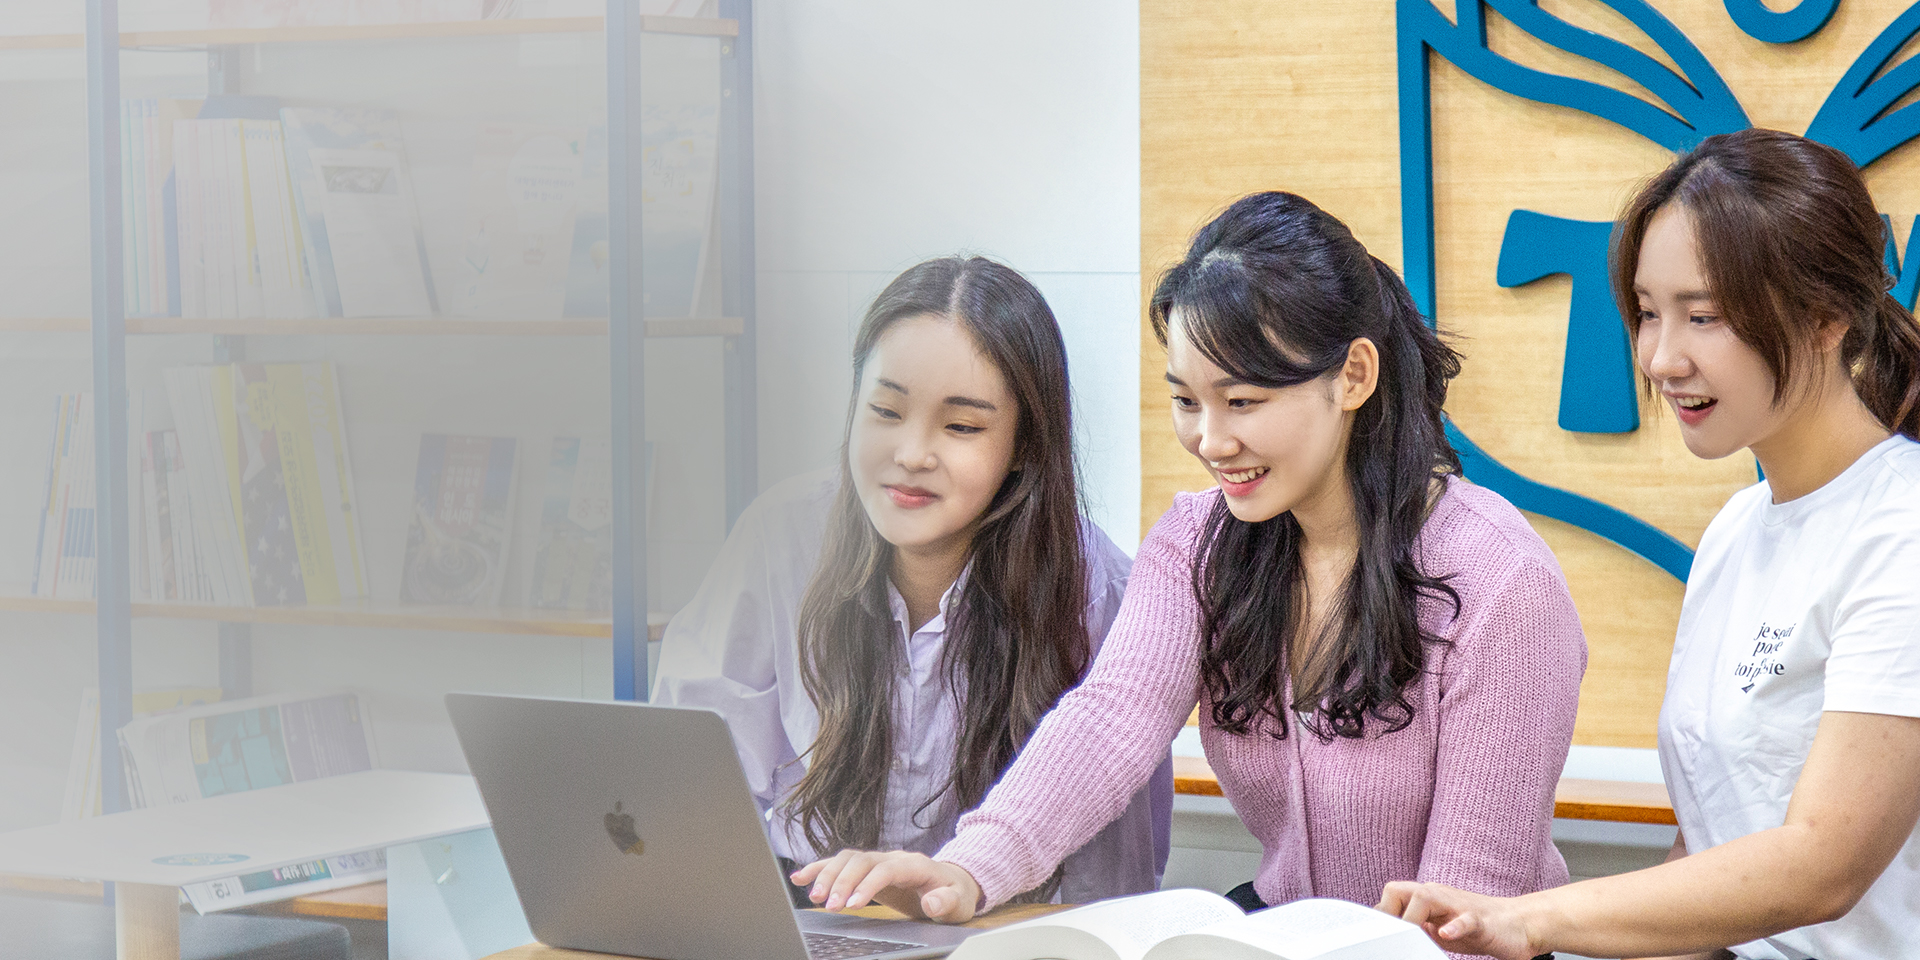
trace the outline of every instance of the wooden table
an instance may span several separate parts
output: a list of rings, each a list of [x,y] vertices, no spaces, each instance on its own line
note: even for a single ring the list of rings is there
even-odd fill
[[[976,929],[991,929],[1067,909],[1067,906],[1052,904],[1024,904],[1003,906],[964,925]],[[535,942],[491,955],[483,960],[595,960],[616,955],[611,955],[553,947]],[[862,909],[847,912],[852,915],[882,919],[904,919],[902,914],[882,906],[870,906]]]

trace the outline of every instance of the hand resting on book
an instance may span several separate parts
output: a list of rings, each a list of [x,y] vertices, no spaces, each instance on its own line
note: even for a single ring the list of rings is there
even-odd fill
[[[1377,909],[1420,926],[1441,946],[1450,951],[1486,955],[1507,960],[1527,960],[1544,952],[1533,940],[1514,900],[1483,896],[1437,883],[1401,882],[1386,883]]]
[[[794,884],[811,884],[809,900],[831,911],[855,909],[876,901],[903,913],[945,923],[963,923],[973,918],[982,895],[979,885],[967,871],[957,865],[906,851],[882,852],[844,850],[833,857],[811,863],[790,875]]]

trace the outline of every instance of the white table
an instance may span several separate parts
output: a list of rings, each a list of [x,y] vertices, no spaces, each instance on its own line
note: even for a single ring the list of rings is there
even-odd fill
[[[0,873],[114,881],[118,960],[179,960],[179,886],[488,827],[489,819],[471,776],[377,770],[0,834]]]

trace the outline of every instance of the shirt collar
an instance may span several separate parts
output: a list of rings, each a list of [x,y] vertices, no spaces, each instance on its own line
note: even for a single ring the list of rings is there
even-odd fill
[[[889,578],[886,584],[889,609],[896,622],[909,637],[920,634],[943,634],[954,606],[958,601],[969,576],[972,560],[970,559],[956,579],[942,595],[935,616],[917,631],[908,630],[909,614],[904,599]]]

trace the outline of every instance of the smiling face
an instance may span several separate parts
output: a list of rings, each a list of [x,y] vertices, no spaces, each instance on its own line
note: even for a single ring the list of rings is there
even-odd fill
[[[1353,349],[1362,354],[1357,372],[1354,360],[1319,379],[1281,388],[1261,387],[1233,378],[1191,344],[1184,332],[1177,307],[1168,326],[1168,381],[1171,387],[1173,427],[1182,446],[1202,462],[1220,485],[1230,511],[1240,520],[1257,523],[1328,498],[1346,498],[1344,461],[1352,413],[1371,395],[1377,358],[1371,341],[1357,340]]]
[[[1766,440],[1788,419],[1788,403],[1775,404],[1775,378],[1761,355],[1737,337],[1711,295],[1699,257],[1693,226],[1684,208],[1670,203],[1652,216],[1641,243],[1634,286],[1638,301],[1639,327],[1635,344],[1636,364],[1679,418],[1683,441],[1697,457],[1716,460]]]
[[[864,510],[881,537],[903,552],[935,553],[967,550],[980,521],[1011,470],[1018,423],[1018,406],[1000,371],[959,323],[930,314],[895,321],[879,338],[864,364],[848,446],[849,466]]]

